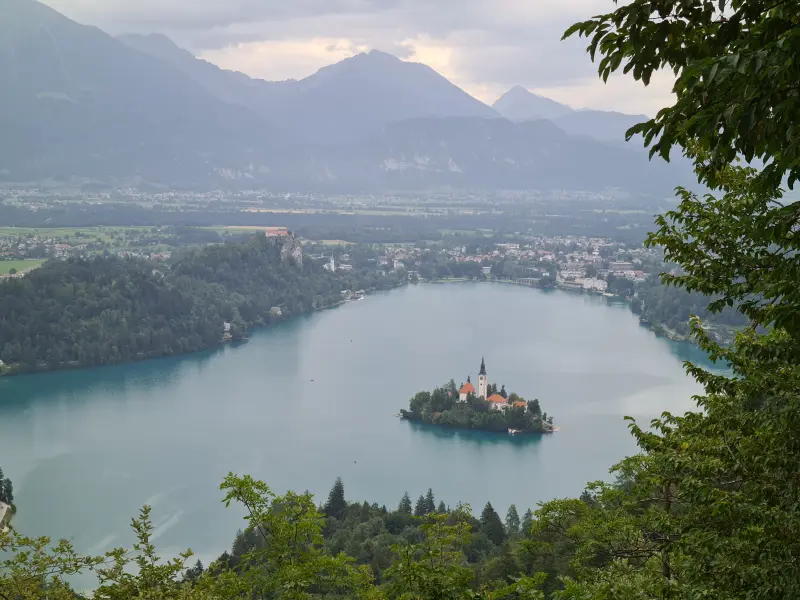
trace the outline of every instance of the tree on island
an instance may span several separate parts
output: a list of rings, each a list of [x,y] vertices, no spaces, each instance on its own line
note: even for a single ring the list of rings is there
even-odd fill
[[[502,385],[500,391],[497,393],[502,397],[508,399],[508,395],[505,389],[505,387],[506,386]]]
[[[412,514],[412,504],[408,492],[406,491],[403,496],[398,506],[398,512],[404,514]]]
[[[487,502],[480,518],[481,530],[494,544],[498,546],[503,544],[506,538],[506,533],[502,522],[499,516],[492,506],[491,502]]]
[[[442,501],[441,500],[437,508],[437,512],[441,514],[444,514],[448,512],[444,502]]]
[[[538,417],[541,417],[542,411],[538,399],[534,399],[528,403],[528,409],[530,412]]]
[[[11,480],[7,478],[5,478],[1,467],[0,470],[0,502],[2,502],[9,505],[13,503],[13,486]]]
[[[519,533],[520,525],[520,518],[515,504],[511,504],[507,512],[505,523],[506,532],[510,537]]]
[[[494,406],[484,399],[468,394],[465,402],[459,401],[458,395],[453,392],[449,383],[430,392],[419,392],[409,400],[409,410],[400,410],[403,418],[445,427],[461,428],[505,433],[510,429],[526,433],[536,433],[550,431],[542,421],[539,404],[530,405],[525,404],[525,399],[517,394],[510,394],[510,400],[522,403],[518,406]],[[496,392],[496,385],[492,384],[486,389],[489,396]],[[504,387],[501,392],[507,393]]]
[[[332,488],[329,493],[328,499],[323,509],[325,516],[341,519],[344,515],[347,505],[345,497],[343,483],[340,477],[337,478]]]

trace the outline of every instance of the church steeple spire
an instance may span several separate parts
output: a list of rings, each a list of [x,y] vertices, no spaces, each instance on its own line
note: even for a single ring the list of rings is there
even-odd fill
[[[488,397],[488,382],[486,369],[485,364],[483,357],[482,358],[478,379],[477,397],[485,399]]]

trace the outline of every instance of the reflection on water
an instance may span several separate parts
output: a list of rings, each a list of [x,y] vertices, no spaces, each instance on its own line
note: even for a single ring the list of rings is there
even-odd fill
[[[531,446],[541,443],[543,437],[551,434],[510,435],[506,432],[490,432],[465,429],[447,428],[425,423],[403,420],[415,435],[429,435],[446,440],[451,439],[472,443],[478,446],[494,446],[508,444],[519,446]]]
[[[38,401],[46,399],[52,400],[98,394],[103,394],[108,396],[123,395],[135,388],[158,387],[166,386],[184,376],[186,371],[201,372],[216,355],[227,350],[224,348],[217,348],[193,354],[155,359],[131,363],[92,368],[60,371],[0,378],[0,418],[5,410],[15,410],[15,406],[28,404],[34,399]]]

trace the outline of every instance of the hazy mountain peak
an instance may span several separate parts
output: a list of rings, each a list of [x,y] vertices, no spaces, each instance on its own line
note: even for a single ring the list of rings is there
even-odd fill
[[[400,60],[399,58],[389,53],[376,49],[372,49],[365,54],[374,58],[389,58],[395,60]]]
[[[526,98],[530,96],[542,97],[538,95],[519,85],[515,85],[506,92],[503,97],[509,98]]]
[[[505,117],[513,121],[523,121],[539,119],[553,119],[574,111],[571,107],[533,93],[521,86],[514,86],[493,104],[493,108]]]
[[[375,70],[382,69],[393,69],[402,68],[403,64],[408,64],[395,56],[388,53],[373,49],[368,52],[362,52],[346,58],[340,61],[323,67],[310,76],[300,80],[308,82],[315,80],[319,80],[330,75],[348,72],[362,74],[371,77],[380,74]]]
[[[127,45],[135,49],[153,56],[171,61],[181,59],[179,60],[193,59],[195,58],[190,52],[180,47],[166,35],[158,33],[152,33],[148,34],[125,34],[118,36],[118,39]]]
[[[645,155],[565,133],[570,128],[618,139],[626,123],[609,122],[626,116],[579,112],[516,87],[496,104],[507,111],[517,101],[530,111],[532,102],[566,111],[572,122],[537,120],[515,125],[425,65],[406,61],[379,50],[351,57],[299,81],[267,82],[199,60],[161,35],[111,37],[96,28],[81,25],[32,0],[0,0],[4,7],[11,5],[10,17],[0,20],[0,80],[10,83],[0,89],[0,180],[27,181],[84,177],[107,181],[147,181],[199,185],[285,186],[292,190],[331,184],[346,189],[399,189],[438,186],[490,189],[500,186],[518,189],[575,186],[581,189],[630,186],[636,189],[671,189],[677,182],[664,165],[649,163]],[[266,121],[278,123],[288,136]]]

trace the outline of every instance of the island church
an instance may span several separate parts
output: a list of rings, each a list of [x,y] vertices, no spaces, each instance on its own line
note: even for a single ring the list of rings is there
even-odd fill
[[[478,380],[478,386],[477,391],[468,376],[467,381],[460,389],[459,396],[460,401],[466,402],[468,394],[473,394],[480,398],[487,399],[488,379],[484,360],[482,357]]]
[[[508,400],[502,396],[496,393],[487,397],[489,387],[486,368],[484,359],[482,357],[478,378],[478,383],[477,390],[468,377],[467,382],[463,384],[459,391],[459,401],[466,402],[470,393],[476,397],[483,399],[491,403],[493,408],[498,410],[509,407]],[[516,401],[513,406],[526,406],[526,402]]]

